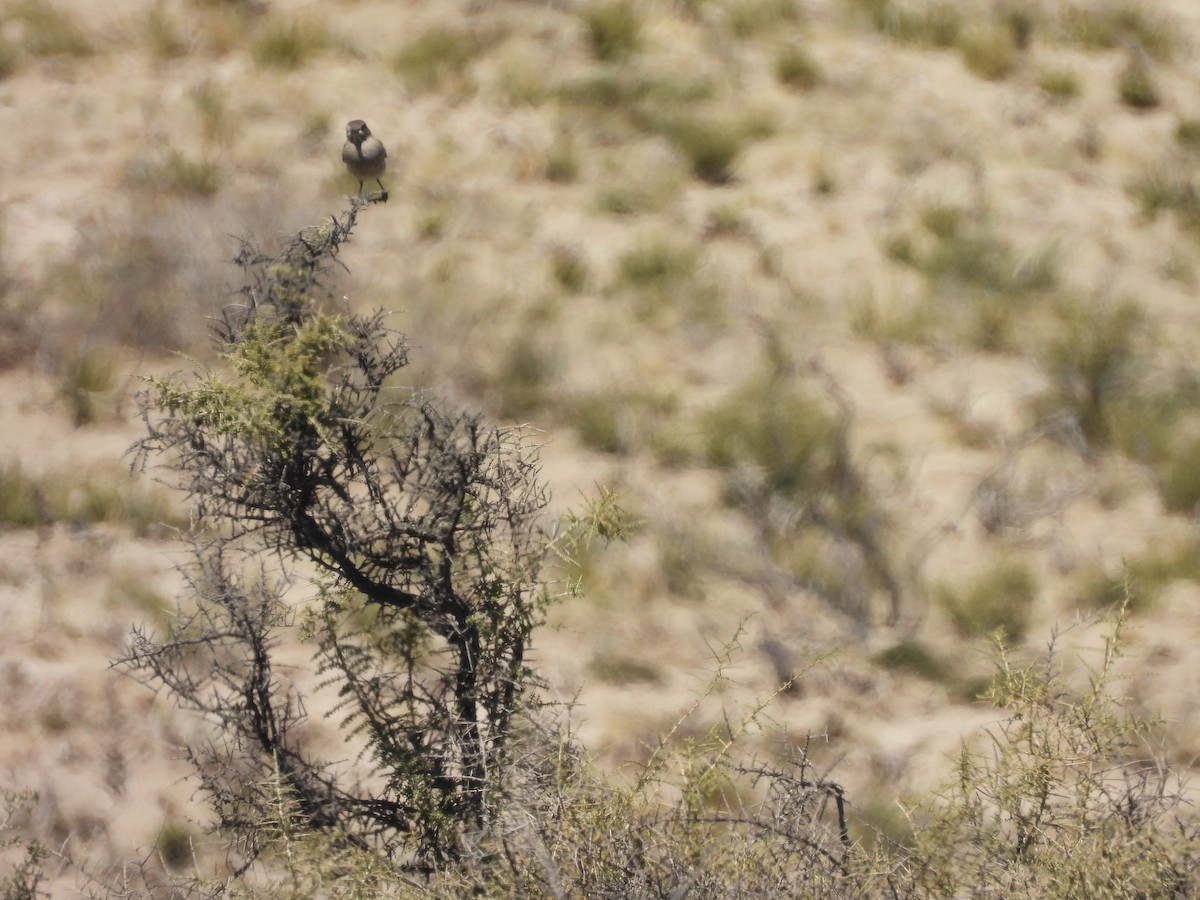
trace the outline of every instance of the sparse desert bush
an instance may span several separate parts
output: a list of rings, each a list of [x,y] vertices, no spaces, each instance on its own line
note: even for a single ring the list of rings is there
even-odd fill
[[[1200,513],[1200,465],[1196,465],[1200,457],[1200,438],[1194,438],[1178,441],[1154,468],[1160,495],[1166,508],[1170,512],[1196,516]]]
[[[1072,69],[1052,68],[1043,71],[1038,75],[1037,82],[1038,87],[1049,97],[1055,100],[1064,101],[1074,99],[1079,96],[1081,90],[1079,77]]]
[[[20,47],[27,53],[33,56],[83,57],[94,53],[93,45],[69,13],[46,0],[21,0],[0,12],[0,22],[15,22],[20,24]]]
[[[0,37],[0,80],[7,78],[17,70],[19,62],[19,53],[16,47],[6,38]]]
[[[1121,101],[1127,105],[1136,109],[1150,109],[1158,106],[1160,102],[1160,95],[1149,63],[1139,54],[1135,54],[1118,76],[1117,90]]]
[[[954,586],[944,582],[935,589],[935,596],[939,604],[948,614],[960,632],[968,636],[980,637],[999,632],[1005,641],[1020,641],[1028,628],[1038,587],[1035,573],[1025,561],[1013,557],[1000,560],[964,583]]]
[[[141,22],[141,35],[151,55],[157,60],[168,60],[180,57],[187,51],[187,37],[178,21],[168,8],[164,0],[158,0],[144,12]]]
[[[795,0],[731,0],[727,6],[730,25],[735,36],[742,38],[750,38],[762,33],[783,27],[799,19],[800,15],[799,9]]]
[[[214,159],[195,158],[173,148],[157,161],[138,161],[130,165],[127,171],[127,177],[131,185],[141,190],[152,192],[168,192],[186,197],[203,198],[212,197],[220,191],[223,179],[219,163]]]
[[[615,61],[632,55],[640,46],[642,29],[644,25],[644,13],[638,0],[593,0],[580,11],[591,50],[597,59],[604,61]]]
[[[1173,164],[1163,164],[1149,170],[1130,185],[1130,193],[1138,202],[1144,214],[1151,218],[1164,211],[1176,213],[1182,226],[1190,230],[1200,230],[1200,192],[1193,177],[1186,167]]]
[[[1113,305],[1097,301],[1090,302],[1068,299],[1056,304],[1057,332],[1040,354],[1053,384],[1051,393],[1038,399],[1037,405],[1051,414],[1067,413],[1087,442],[1101,447],[1110,446],[1114,435],[1114,421],[1126,401],[1134,395],[1134,383],[1146,360],[1149,323],[1143,310],[1132,300]]]
[[[546,158],[544,174],[548,181],[562,184],[574,182],[578,179],[581,167],[580,152],[577,146],[571,140],[559,139],[550,149]]]
[[[1091,2],[1073,3],[1066,6],[1063,15],[1062,30],[1068,39],[1088,49],[1109,50],[1125,45],[1136,46],[1158,59],[1169,59],[1177,48],[1182,30],[1177,22],[1165,11],[1134,0],[1091,0]]]
[[[61,358],[58,376],[58,394],[67,403],[76,427],[96,422],[104,416],[100,406],[103,396],[111,391],[115,383],[115,368],[113,359],[106,348],[89,350],[85,348],[74,354],[68,353]]]
[[[485,46],[474,33],[449,25],[440,25],[431,27],[410,40],[392,59],[392,69],[412,86],[423,91],[432,91],[444,88],[452,82],[458,83],[464,80],[473,61]]]
[[[1184,117],[1178,121],[1175,132],[1176,141],[1183,148],[1194,151],[1200,148],[1200,118],[1192,117]]]
[[[985,19],[967,26],[958,37],[958,45],[963,62],[970,71],[986,80],[999,80],[1012,73],[1017,63],[1017,47],[1012,29],[997,21]]]
[[[947,680],[950,670],[948,663],[933,652],[922,642],[915,640],[903,640],[876,654],[873,661],[883,668],[914,673],[930,681],[941,682]]]
[[[565,409],[566,415],[586,446],[607,453],[628,453],[654,440],[656,432],[676,408],[674,394],[641,390],[612,390],[585,395],[570,402]]]
[[[1164,540],[1141,554],[1125,558],[1119,569],[1113,570],[1101,564],[1084,571],[1079,578],[1078,596],[1082,607],[1107,611],[1121,606],[1131,614],[1145,613],[1153,608],[1163,589],[1173,582],[1182,581],[1200,582],[1200,544],[1193,536]]]
[[[0,525],[24,528],[61,523],[77,526],[105,523],[126,526],[139,536],[146,536],[161,526],[174,527],[182,525],[180,515],[163,491],[132,478],[124,471],[51,471],[38,476],[29,475],[16,460],[0,464]]]
[[[695,176],[710,184],[721,185],[733,178],[733,165],[749,143],[756,137],[754,123],[720,118],[707,115],[673,116],[661,124],[661,131],[689,164]]]
[[[325,24],[317,20],[277,17],[272,17],[262,25],[251,49],[252,58],[259,67],[286,70],[295,70],[303,67],[317,55],[332,46],[332,38]]]
[[[497,825],[516,758],[507,752],[520,721],[533,711],[536,680],[524,656],[550,598],[537,573],[550,550],[537,522],[546,501],[535,457],[518,430],[489,428],[475,415],[446,409],[423,397],[394,391],[395,377],[409,362],[404,337],[385,326],[385,314],[325,314],[326,279],[366,202],[356,199],[350,209],[294,238],[276,258],[246,245],[238,258],[246,277],[245,304],[229,307],[217,326],[224,369],[151,379],[141,402],[148,435],[135,448],[139,460],[165,459],[195,510],[194,553],[178,615],[162,635],[136,629],[120,667],[220,726],[221,740],[192,743],[187,752],[217,825],[246,867],[271,846],[284,813],[297,830],[338,831],[348,847],[380,853],[411,872],[426,873],[468,856],[480,835]],[[339,685],[338,721],[376,775],[366,785],[316,756],[304,740],[302,686],[278,674],[277,641],[295,623],[296,609],[282,601],[290,561],[303,561],[319,574],[318,595],[303,609],[303,629],[322,683]]]
[[[586,259],[577,249],[565,246],[556,246],[551,252],[550,256],[551,268],[555,282],[570,293],[579,293],[586,288],[591,278],[591,271]]]
[[[697,262],[697,248],[660,238],[648,238],[639,241],[618,260],[618,273],[619,283],[635,287],[661,286],[687,278],[694,273]]]
[[[942,0],[921,0],[912,3],[901,0],[854,0],[853,4],[863,12],[876,30],[897,41],[930,47],[943,48],[953,47],[957,41],[964,25],[964,14],[958,5]]]
[[[821,67],[808,49],[803,45],[793,43],[782,47],[776,54],[774,68],[776,78],[784,85],[803,90],[808,90],[820,85],[822,78]]]
[[[1100,663],[1089,668],[1088,684],[1078,689],[1067,682],[1054,640],[1044,658],[1023,665],[1000,646],[991,700],[1009,715],[990,732],[986,751],[965,743],[958,759],[957,779],[909,814],[913,827],[912,848],[899,854],[902,875],[892,885],[898,896],[981,897],[988,896],[1077,897],[1191,896],[1199,887],[1200,835],[1179,775],[1151,743],[1151,723],[1124,709],[1113,691],[1118,677],[1114,668],[1124,644],[1124,616],[1120,613],[1104,638]]]

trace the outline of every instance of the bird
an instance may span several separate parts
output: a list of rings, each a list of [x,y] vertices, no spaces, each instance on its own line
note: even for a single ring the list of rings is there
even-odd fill
[[[359,180],[359,195],[362,196],[364,180],[376,179],[382,192],[383,200],[387,200],[387,191],[380,179],[386,168],[387,152],[382,142],[372,134],[366,123],[359,118],[348,122],[346,130],[347,140],[342,149],[342,158],[349,172]]]

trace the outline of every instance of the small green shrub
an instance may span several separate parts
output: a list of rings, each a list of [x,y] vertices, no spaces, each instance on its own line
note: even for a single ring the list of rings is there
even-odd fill
[[[156,850],[168,870],[177,870],[192,866],[196,860],[193,846],[194,830],[184,822],[170,820],[163,823],[156,842]]]
[[[999,726],[987,730],[987,742],[979,749],[964,741],[954,779],[908,815],[914,830],[911,845],[900,854],[904,875],[889,887],[894,896],[980,897],[987,896],[1126,898],[1193,895],[1200,887],[1200,831],[1187,809],[1186,789],[1179,774],[1157,750],[1151,730],[1154,724],[1125,709],[1113,694],[1117,662],[1124,647],[1124,615],[1120,613],[1101,644],[1104,653],[1098,664],[1087,661],[1088,680],[1081,689],[1068,681],[1054,643],[1043,658],[1019,665],[1000,645],[990,697],[1007,715]]]
[[[556,246],[551,253],[551,265],[553,277],[558,284],[570,293],[579,293],[586,288],[591,278],[590,268],[585,258],[575,249],[563,246]]]
[[[1175,213],[1184,227],[1190,229],[1200,229],[1200,189],[1187,172],[1178,166],[1165,165],[1148,171],[1132,183],[1129,188],[1131,194],[1138,202],[1144,214],[1151,218],[1165,211]]]
[[[95,52],[91,42],[67,12],[44,0],[21,0],[3,12],[3,19],[21,22],[25,26],[22,35],[22,47],[25,52],[33,56],[85,57]]]
[[[580,13],[585,27],[590,47],[595,57],[603,61],[615,61],[632,55],[640,46],[642,29],[644,25],[644,14],[637,0],[592,0]]]
[[[1043,70],[1037,77],[1037,86],[1051,99],[1059,101],[1065,101],[1077,98],[1081,91],[1080,81],[1076,72],[1068,69],[1055,68]]]
[[[133,186],[146,191],[165,192],[200,198],[212,197],[220,191],[223,179],[219,163],[214,159],[196,159],[172,148],[163,160],[154,162],[132,164],[127,171],[127,177]]]
[[[1176,21],[1167,14],[1137,0],[1098,0],[1091,3],[1074,3],[1067,6],[1064,19],[1064,31],[1068,39],[1092,50],[1110,50],[1126,45],[1135,45],[1157,59],[1169,59],[1177,48],[1182,31]]]
[[[207,78],[191,90],[190,96],[200,117],[205,139],[216,142],[224,142],[233,137],[236,129],[234,120],[230,113],[228,99],[226,92]]]
[[[20,54],[17,48],[8,40],[0,35],[0,80],[7,78],[16,72],[19,64]]]
[[[809,90],[819,85],[823,79],[820,65],[805,46],[797,44],[790,44],[781,48],[776,54],[774,68],[776,78],[784,85],[802,90]]]
[[[659,666],[644,660],[612,652],[596,652],[588,666],[589,673],[603,682],[616,685],[655,684],[662,680],[663,674]]]
[[[746,39],[793,22],[799,18],[799,12],[795,0],[733,0],[727,6],[730,26],[735,36]]]
[[[159,60],[168,60],[178,58],[187,52],[187,37],[179,23],[169,10],[163,0],[159,0],[147,9],[143,18],[141,28],[143,36],[152,56]]]
[[[687,161],[696,177],[711,184],[723,184],[733,179],[732,166],[749,141],[750,135],[744,123],[698,115],[677,117],[665,124],[662,130],[675,148]]]
[[[100,405],[103,395],[111,391],[115,383],[115,366],[110,354],[102,350],[82,350],[78,353],[68,356],[61,361],[58,382],[58,392],[60,397],[65,400],[71,412],[76,427],[97,422],[102,418]]]
[[[1177,443],[1154,468],[1160,496],[1168,512],[1196,516],[1200,513],[1200,438],[1193,437]]]
[[[903,640],[878,653],[874,658],[875,664],[885,669],[912,673],[930,681],[943,682],[950,676],[950,670],[948,664],[928,648],[924,643],[914,640]]]
[[[1122,102],[1135,109],[1149,109],[1157,107],[1160,102],[1160,96],[1152,73],[1148,64],[1139,57],[1135,57],[1123,69],[1118,78],[1118,93]]]
[[[965,636],[979,637],[1000,632],[1006,641],[1021,640],[1028,628],[1038,587],[1035,573],[1023,560],[1008,557],[999,561],[962,585],[953,588],[946,584],[939,585],[934,594],[958,629]]]
[[[895,0],[854,0],[857,7],[863,11],[875,29],[893,40],[930,47],[947,48],[954,46],[964,25],[963,13],[957,5],[949,2],[930,2],[919,4],[902,3]]]
[[[558,140],[551,148],[547,155],[544,170],[544,176],[548,181],[561,184],[571,183],[579,178],[581,167],[579,151],[574,142],[567,140]]]
[[[290,71],[303,67],[315,56],[330,47],[332,39],[328,30],[324,24],[314,20],[289,18],[271,18],[254,41],[251,50],[252,59],[259,67]]]
[[[460,28],[446,25],[437,25],[429,28],[411,40],[395,54],[392,60],[392,69],[411,86],[421,91],[434,91],[444,87],[453,81],[460,81],[466,76],[471,64],[483,48],[482,42],[473,34]]]
[[[0,525],[18,528],[30,528],[48,518],[42,487],[37,480],[26,474],[19,460],[12,459],[0,464]]]
[[[1017,48],[1012,30],[999,22],[984,20],[965,27],[957,40],[962,61],[971,72],[987,80],[1000,80],[1013,72],[1017,63]]]
[[[1128,301],[1112,306],[1099,303],[1090,304],[1076,300],[1065,300],[1056,305],[1057,334],[1041,352],[1042,361],[1052,380],[1051,394],[1040,399],[1039,404],[1059,412],[1069,411],[1085,440],[1108,447],[1114,438],[1114,419],[1119,414],[1120,406],[1133,391],[1135,378],[1144,363],[1149,325],[1144,313],[1136,303]]]
[[[618,261],[618,275],[619,283],[638,288],[659,287],[678,282],[694,274],[697,261],[697,248],[658,237],[651,237],[637,242],[634,247],[621,256]]]
[[[1189,150],[1200,150],[1200,118],[1186,117],[1178,121],[1175,132],[1176,142],[1182,147]]]

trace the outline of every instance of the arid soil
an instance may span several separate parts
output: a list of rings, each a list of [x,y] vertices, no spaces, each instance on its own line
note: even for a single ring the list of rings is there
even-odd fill
[[[1200,334],[1200,246],[1183,213],[1148,214],[1136,185],[1200,174],[1197,146],[1179,135],[1200,116],[1200,6],[1188,0],[1152,4],[1171,36],[1171,52],[1150,52],[1131,38],[1093,47],[1061,25],[1070,9],[1105,5],[1041,0],[1031,42],[999,78],[980,77],[957,48],[898,39],[872,26],[864,4],[831,0],[643,1],[639,45],[612,63],[597,60],[579,3],[276,0],[255,14],[235,3],[54,0],[87,39],[90,53],[35,52],[30,4],[4,2],[0,36],[16,57],[0,84],[0,277],[6,329],[0,385],[0,468],[74,489],[125,476],[137,436],[136,376],[208,359],[204,319],[233,298],[235,235],[254,235],[264,245],[338,211],[355,185],[339,162],[345,121],[362,117],[389,148],[388,201],[364,212],[334,290],[356,309],[384,305],[413,340],[413,380],[438,395],[541,430],[543,471],[559,513],[602,485],[619,491],[638,527],[625,544],[595,549],[584,562],[583,596],[560,605],[535,651],[551,694],[575,701],[579,735],[610,765],[637,759],[693,702],[718,649],[738,637],[732,682],[702,704],[704,722],[772,693],[794,670],[805,673],[772,707],[772,718],[847,786],[861,822],[880,824],[949,775],[945,755],[1002,714],[976,694],[990,670],[987,639],[954,622],[938,598],[1003,560],[1020,559],[1034,585],[1018,652],[1035,655],[1057,631],[1086,654],[1100,645],[1090,584],[1130,562],[1196,544],[1194,516],[1167,508],[1154,468],[1124,446],[1073,442],[1042,402],[1058,384],[1047,346],[1062,337],[1055,304],[1077,300],[1087,321],[1131,300],[1141,311],[1134,376],[1182,392]],[[163,825],[202,821],[178,748],[204,727],[110,668],[133,624],[162,622],[180,589],[169,529],[133,526],[119,509],[107,516],[48,516],[40,525],[0,524],[0,787],[39,793],[17,821],[77,866],[64,866],[52,889],[70,897],[82,878],[149,854]],[[706,413],[770,367],[846,416],[849,453],[869,492],[898,595],[880,589],[860,551],[830,533],[804,537],[735,502],[740,481],[758,476],[704,456]],[[1182,567],[1135,607],[1121,688],[1139,712],[1161,714],[1165,753],[1186,769],[1200,754],[1200,587]],[[1050,258],[1054,278],[1002,311],[995,345],[963,319],[977,285],[906,262],[937,241],[934,209],[949,209],[1006,249],[1001,276]],[[687,112],[752,130],[724,179],[699,178],[665,121]],[[465,61],[428,75],[401,52],[435,25],[469,37]],[[621,272],[630,250],[667,246],[685,259],[676,281],[641,282]],[[269,29],[290,21],[323,34],[291,69],[261,49]],[[897,643],[920,643],[951,673],[933,679],[880,660]],[[70,361],[95,351],[110,373],[81,416]],[[780,81],[774,60],[790,44],[806,48],[820,76],[802,89]],[[1157,105],[1133,107],[1117,91],[1123,71],[1140,60],[1153,74]],[[622,77],[662,92],[651,100],[583,101],[587,90],[631,90]],[[812,588],[811,568],[841,573],[835,599]],[[817,558],[805,571],[778,546],[784,533]],[[1042,84],[1049,71],[1071,72],[1076,88],[1057,97]],[[595,409],[612,415],[613,441],[596,440]],[[575,283],[554,261],[575,260],[585,274]],[[759,7],[770,24],[757,31],[743,17]]]

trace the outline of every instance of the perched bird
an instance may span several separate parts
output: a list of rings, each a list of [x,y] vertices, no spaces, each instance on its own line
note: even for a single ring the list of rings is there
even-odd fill
[[[356,119],[347,124],[347,140],[342,149],[342,158],[349,172],[359,180],[359,194],[362,194],[364,181],[373,179],[377,181],[386,201],[387,192],[380,179],[386,168],[387,151],[381,141],[373,136],[365,121]]]

